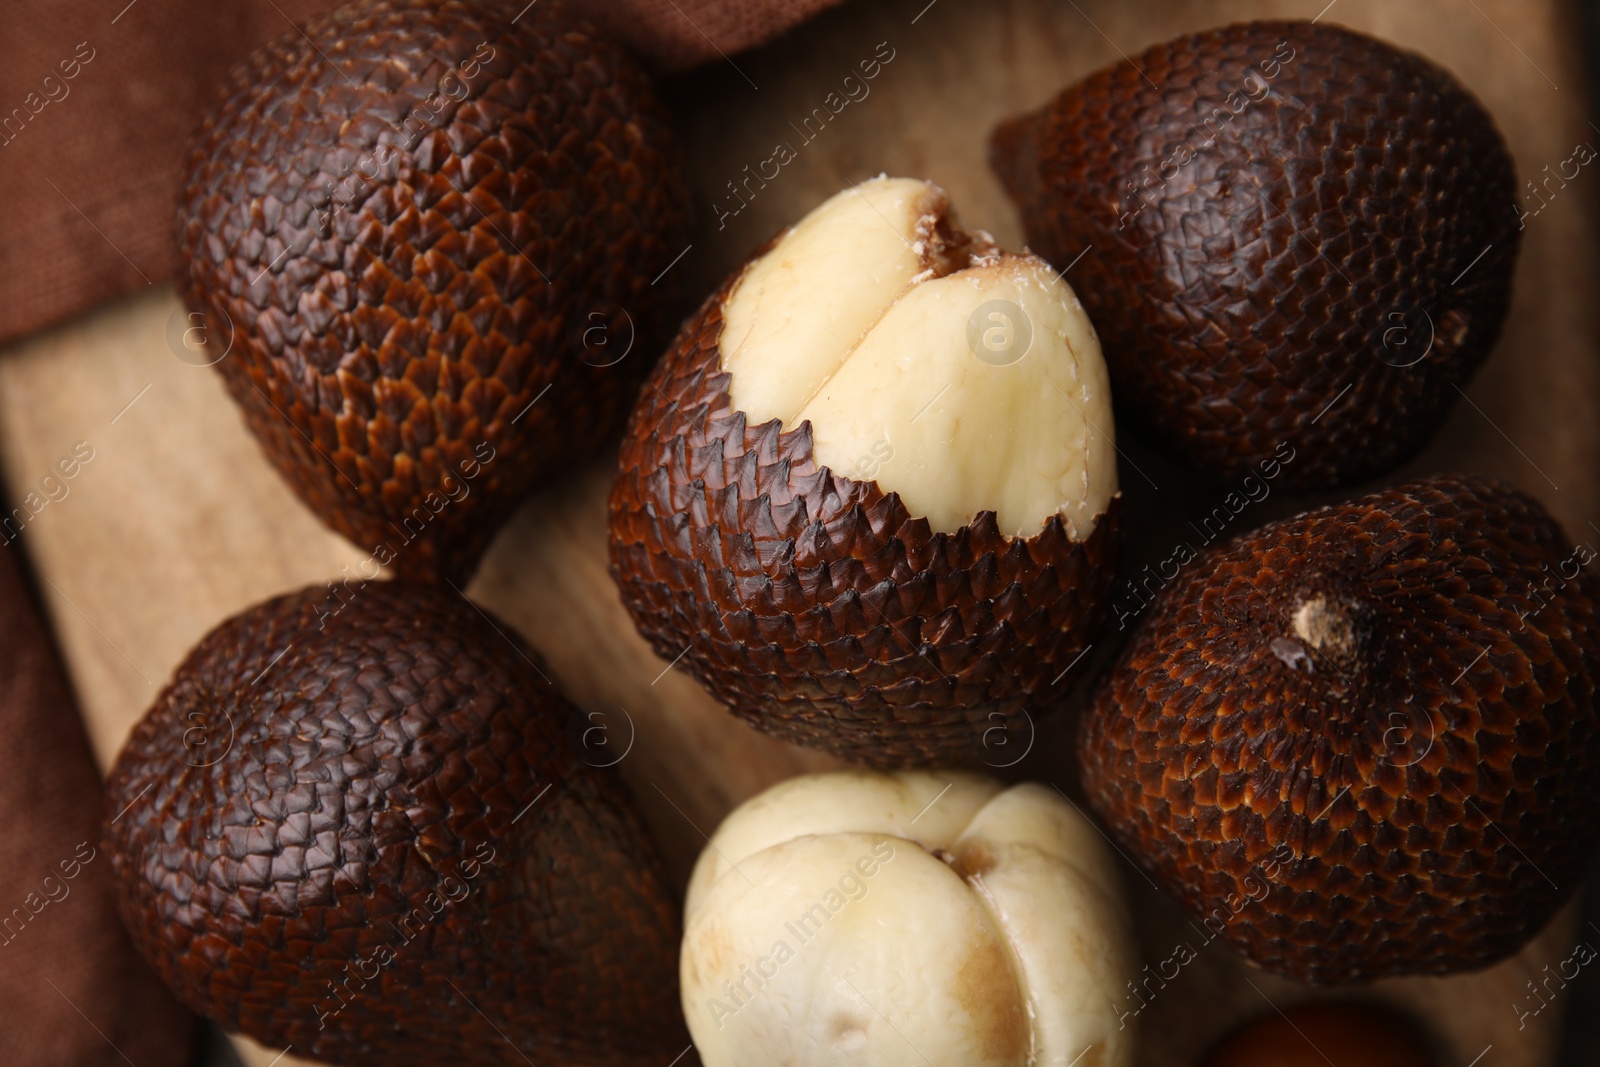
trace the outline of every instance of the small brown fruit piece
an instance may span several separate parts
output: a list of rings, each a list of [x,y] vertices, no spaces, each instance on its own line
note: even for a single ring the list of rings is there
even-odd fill
[[[404,576],[461,581],[524,492],[581,461],[619,428],[635,389],[672,324],[666,284],[650,284],[686,245],[687,196],[665,110],[632,58],[555,3],[539,3],[517,18],[458,0],[357,0],[260,50],[236,71],[226,97],[205,122],[191,156],[179,224],[186,298],[211,331],[206,345],[269,459],[322,520]]]
[[[986,236],[959,230],[943,190],[926,182],[879,178],[839,194],[780,236],[725,283],[684,326],[644,389],[627,431],[610,503],[611,569],[634,621],[664,659],[680,661],[731,709],[758,727],[794,742],[885,765],[974,760],[1014,762],[1031,742],[1030,708],[1044,711],[1069,684],[1104,612],[1119,508],[1108,388],[1095,334],[1071,290],[1037,257],[1000,252]]]
[[[1437,1067],[1437,1063],[1408,1019],[1391,1010],[1373,1005],[1350,1003],[1318,1003],[1293,1006],[1280,1012],[1271,1012],[1235,1030],[1212,1048],[1200,1067]]]
[[[1462,383],[1488,355],[1506,314],[1519,235],[1513,162],[1488,113],[1449,73],[1416,55],[1329,24],[1257,22],[1180,37],[1088,77],[1037,112],[1001,124],[992,141],[992,164],[1021,208],[1030,245],[1058,266],[1074,263],[1072,278],[1102,337],[1120,410],[1194,466],[1228,477],[1243,476],[1286,442],[1303,458],[1284,471],[1285,485],[1306,490],[1355,482],[1390,470],[1419,450],[1439,428]]]
[[[1332,984],[1403,974],[1442,974],[1486,966],[1517,950],[1540,930],[1581,879],[1600,830],[1591,790],[1600,766],[1597,684],[1600,674],[1600,582],[1581,569],[1595,553],[1572,546],[1536,500],[1490,481],[1442,475],[1279,522],[1201,554],[1157,599],[1097,694],[1079,741],[1084,783],[1093,805],[1138,862],[1181,898],[1197,922],[1261,966],[1301,981]]]
[[[452,591],[384,582],[305,591],[271,600],[222,624],[197,646],[127,742],[108,781],[106,838],[122,917],[138,948],[186,1004],[232,1031],[330,1063],[389,1067],[546,1062],[604,1067],[665,1064],[689,1043],[676,1002],[677,915],[658,860],[625,793],[609,773],[581,763],[565,732],[573,712],[540,671],[528,650]]]

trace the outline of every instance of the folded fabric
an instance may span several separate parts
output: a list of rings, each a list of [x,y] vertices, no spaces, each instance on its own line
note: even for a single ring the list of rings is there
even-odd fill
[[[167,279],[177,270],[173,220],[189,138],[232,67],[252,48],[337,5],[333,0],[105,0],[91,4],[63,4],[45,0],[17,0],[7,5],[5,63],[0,65],[0,343],[107,299]],[[838,0],[592,0],[569,5],[614,33],[660,72],[678,70],[759,44]],[[512,19],[526,0],[493,0]]]
[[[181,1067],[194,1061],[199,1024],[177,1002],[137,954],[114,911],[109,859],[101,852],[102,783],[50,633],[20,575],[18,549],[0,547],[0,749],[8,758],[0,779],[0,996],[5,1024],[0,1026],[0,1062],[10,1067],[111,1067],[131,1062],[143,1067]]]

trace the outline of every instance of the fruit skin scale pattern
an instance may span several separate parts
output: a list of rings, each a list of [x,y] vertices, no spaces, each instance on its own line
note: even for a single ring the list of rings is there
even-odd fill
[[[1185,36],[1090,76],[1039,111],[1001,124],[990,145],[993,166],[1022,212],[1029,244],[1056,265],[1074,262],[1074,286],[1101,336],[1118,409],[1195,467],[1225,477],[1241,476],[1285,441],[1302,457],[1284,473],[1288,487],[1307,489],[1354,483],[1391,469],[1420,449],[1441,425],[1457,390],[1489,354],[1506,314],[1519,236],[1513,163],[1488,113],[1448,72],[1411,53],[1334,26],[1261,21]]]
[[[644,74],[626,54],[552,3],[539,4],[517,21],[455,0],[397,0],[347,6],[262,50],[236,71],[225,99],[203,126],[191,156],[179,224],[186,301],[216,329],[231,321],[234,349],[217,366],[269,458],[318,517],[365,549],[387,544],[402,575],[462,580],[522,493],[592,454],[620,424],[649,360],[672,326],[670,283],[649,284],[687,244],[688,197],[665,111]],[[630,338],[631,356],[611,365]]]
[[[1085,789],[1115,836],[1211,930],[1259,965],[1298,980],[1332,985],[1399,974],[1454,972],[1493,964],[1529,940],[1579,884],[1600,829],[1590,795],[1600,764],[1595,687],[1600,679],[1600,583],[1583,572],[1550,594],[1547,577],[1573,550],[1553,520],[1528,496],[1478,478],[1441,476],[1286,520],[1203,554],[1160,598],[1099,690],[1079,737]],[[1307,664],[1279,653],[1300,603],[1319,597],[1353,606],[1354,637],[1337,657],[1314,653]]]
[[[317,627],[322,588],[276,598],[225,623],[199,644],[131,736],[108,785],[106,835],[123,918],[140,950],[185,1003],[230,1029],[329,1063],[362,1065],[523,1064],[525,1058],[584,1065],[663,1064],[689,1044],[676,999],[677,913],[659,863],[627,798],[608,773],[582,764],[565,739],[571,708],[525,656],[455,593],[385,582],[364,585],[323,631]]]
[[[785,432],[777,419],[752,427],[729,399],[730,375],[720,369],[721,308],[743,271],[736,271],[685,325],[648,380],[626,430],[609,507],[611,573],[639,630],[666,661],[677,659],[734,712],[766,733],[878,766],[1012,760],[1030,743],[1034,714],[1049,711],[1083,669],[1079,658],[1104,621],[1119,534],[1120,496],[1116,497],[1084,543],[1073,543],[1056,515],[1031,539],[1007,539],[987,511],[957,534],[932,533],[926,519],[911,518],[897,495],[814,465],[810,422]]]

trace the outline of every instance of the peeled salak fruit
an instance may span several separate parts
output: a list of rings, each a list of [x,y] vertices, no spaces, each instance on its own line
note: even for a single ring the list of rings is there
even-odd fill
[[[1125,1067],[1133,1062],[1133,1031],[1119,1015],[1119,993],[1133,979],[1133,947],[1112,857],[1100,832],[1057,791],[1034,782],[1011,786],[969,773],[911,771],[896,773],[849,772],[806,776],[783,782],[738,807],[713,834],[690,879],[680,966],[684,1013],[705,1067],[782,1063],[794,1067],[1025,1067],[1037,1064],[1085,1064]]]
[[[1221,939],[1264,968],[1307,983],[1338,984],[1403,974],[1445,974],[1487,966],[1516,951],[1541,930],[1581,881],[1600,835],[1591,789],[1600,771],[1600,581],[1585,570],[1595,551],[1571,543],[1535,499],[1483,478],[1445,474],[1274,523],[1200,555],[1158,596],[1097,693],[1079,738],[1084,787],[1094,807],[1136,861],[1179,896],[1208,940]]]
[[[982,760],[999,765],[1031,739],[1033,714],[1050,710],[1080,671],[1108,602],[1120,510],[1109,389],[1096,335],[1071,289],[1038,257],[999,251],[987,234],[961,231],[943,190],[927,182],[879,177],[836,195],[755,255],[687,321],[643,390],[626,432],[610,504],[610,568],[633,620],[663,658],[681,663],[736,714],[785,739],[882,765]]]
[[[641,378],[671,327],[670,278],[653,284],[687,245],[687,195],[667,114],[642,70],[625,52],[552,0],[516,11],[452,0],[358,0],[261,49],[235,71],[226,95],[201,128],[189,161],[179,224],[183,290],[210,353],[268,458],[320,519],[405,577],[463,581],[503,519],[531,487],[570,470],[618,430]]]
[[[142,955],[189,1007],[270,1047],[334,1064],[407,1067],[558,1062],[592,1067],[662,1067],[689,1045],[673,994],[678,922],[659,859],[615,773],[588,766],[567,737],[574,711],[548,681],[531,652],[464,598],[439,587],[379,582],[286,594],[225,621],[194,649],[130,737],[109,778],[105,833],[121,916]]]
[[[1073,266],[1075,283],[1102,336],[1120,411],[1196,468],[1225,477],[1242,477],[1286,444],[1301,458],[1283,470],[1284,486],[1308,490],[1362,481],[1397,467],[1433,438],[1467,379],[1488,356],[1506,316],[1520,232],[1513,161],[1489,113],[1450,73],[1419,56],[1325,22],[1252,22],[1175,38],[1073,85],[1038,111],[1003,122],[992,137],[992,163],[1021,210],[1030,245],[1053,263]]]

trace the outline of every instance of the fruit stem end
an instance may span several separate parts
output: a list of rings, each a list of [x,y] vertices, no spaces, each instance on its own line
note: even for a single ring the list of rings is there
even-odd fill
[[[1302,602],[1294,614],[1291,624],[1296,636],[1307,645],[1337,661],[1348,660],[1355,645],[1355,628],[1351,616],[1341,605],[1331,602],[1323,595],[1315,595]]]

